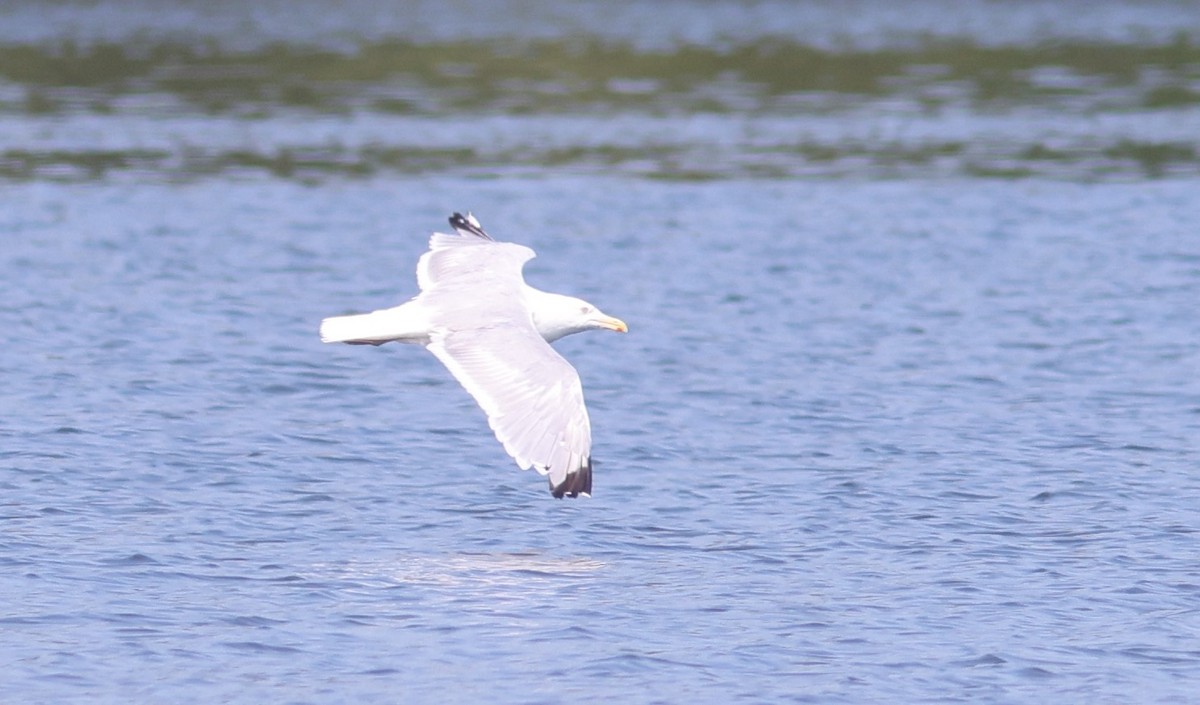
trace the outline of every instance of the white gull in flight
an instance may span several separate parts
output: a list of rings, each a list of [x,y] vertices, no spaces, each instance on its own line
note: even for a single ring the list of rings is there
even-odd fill
[[[591,431],[579,377],[575,369],[548,344],[567,335],[598,328],[626,332],[626,324],[578,298],[540,291],[524,283],[522,268],[536,253],[522,245],[493,241],[472,215],[455,213],[448,220],[458,235],[432,234],[429,250],[417,264],[418,296],[399,306],[363,314],[325,318],[320,325],[321,341],[379,345],[393,341],[423,345],[443,363],[483,409],[498,440],[522,469],[534,468],[548,478],[553,497],[590,495],[592,482]]]

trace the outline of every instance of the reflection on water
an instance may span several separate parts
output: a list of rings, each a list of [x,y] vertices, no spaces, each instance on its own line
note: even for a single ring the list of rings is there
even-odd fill
[[[356,561],[313,566],[319,577],[326,578],[332,573],[338,579],[385,585],[436,586],[441,589],[464,590],[485,590],[497,600],[515,594],[526,595],[553,589],[565,580],[574,580],[592,575],[604,568],[606,563],[588,557],[568,557],[521,552],[461,553],[456,555],[412,556],[369,562]]]
[[[118,176],[171,180],[247,173],[300,180],[448,171],[493,174],[552,169],[689,180],[749,177],[936,175],[1087,178],[1195,174],[1200,168],[1195,124],[1200,124],[1200,47],[1193,26],[1173,21],[1173,6],[1147,6],[1142,20],[1160,31],[1061,36],[1032,32],[999,44],[984,34],[923,33],[881,10],[838,44],[796,28],[803,9],[775,8],[783,19],[754,28],[751,10],[719,6],[735,17],[728,32],[669,33],[649,43],[634,29],[619,37],[610,25],[586,22],[589,5],[580,5],[576,23],[558,16],[563,32],[517,31],[493,36],[445,35],[394,19],[386,32],[369,23],[317,36],[298,28],[251,42],[244,32],[206,33],[232,20],[213,16],[197,27],[146,28],[123,37],[80,36],[79,25],[63,21],[59,33],[18,32],[27,16],[12,10],[0,43],[0,180],[85,180]],[[891,43],[868,40],[896,22],[909,32]],[[680,21],[698,16],[693,7],[669,5],[661,11]],[[119,26],[120,5],[108,8],[101,26]],[[962,16],[995,11],[966,5]]]

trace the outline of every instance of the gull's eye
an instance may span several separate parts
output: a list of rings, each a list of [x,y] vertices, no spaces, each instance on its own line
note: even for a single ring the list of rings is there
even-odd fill
[[[589,306],[584,306],[580,307],[580,314],[586,314],[590,313],[590,309],[591,310]]]

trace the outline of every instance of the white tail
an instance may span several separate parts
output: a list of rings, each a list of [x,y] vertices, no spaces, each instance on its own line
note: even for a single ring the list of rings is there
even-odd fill
[[[370,313],[326,318],[320,324],[320,338],[325,343],[337,342],[378,345],[393,341],[420,343],[428,342],[428,327],[422,324],[419,311],[407,304],[399,307],[381,310]]]

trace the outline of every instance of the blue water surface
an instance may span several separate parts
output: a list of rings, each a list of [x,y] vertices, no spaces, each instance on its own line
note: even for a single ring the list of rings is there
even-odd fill
[[[7,184],[0,213],[0,404],[0,702],[120,702],[557,702],[1188,702],[1200,686],[1200,566],[1197,551],[1200,439],[1200,242],[1194,228],[1200,193],[1193,179],[1086,184],[1043,180],[661,182],[560,174],[494,179],[449,176],[344,180],[313,186],[273,179]],[[471,208],[494,235],[538,250],[525,274],[538,287],[582,295],[630,324],[628,336],[588,333],[557,344],[582,374],[595,435],[595,497],[554,501],[539,476],[518,470],[491,436],[481,411],[432,356],[413,346],[323,346],[315,335],[320,317],[392,305],[415,293],[414,262],[449,211]]]

